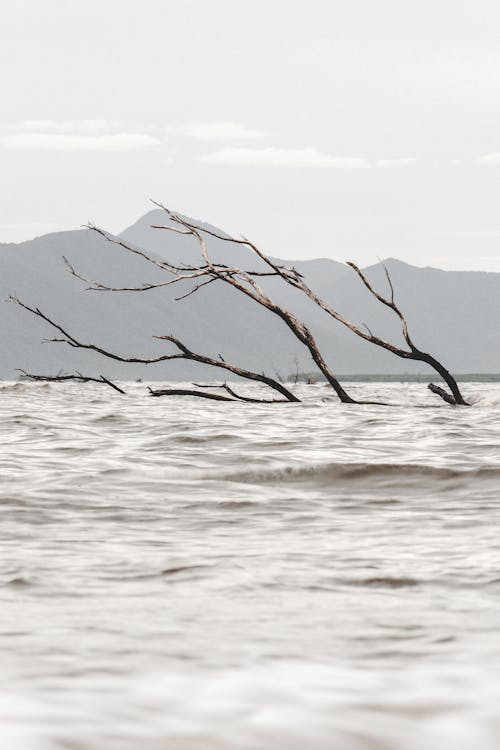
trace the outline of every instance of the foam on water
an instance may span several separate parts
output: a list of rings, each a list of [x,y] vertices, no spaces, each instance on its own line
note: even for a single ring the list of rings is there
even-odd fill
[[[145,385],[127,384],[127,398],[96,385],[15,383],[0,385],[0,510],[2,515],[0,557],[0,744],[11,750],[270,750],[276,748],[338,750],[496,750],[500,745],[500,544],[500,434],[498,385],[464,384],[472,408],[452,409],[441,403],[420,384],[354,384],[355,395],[399,403],[398,408],[341,406],[323,384],[298,387],[305,403],[278,407],[147,397]]]

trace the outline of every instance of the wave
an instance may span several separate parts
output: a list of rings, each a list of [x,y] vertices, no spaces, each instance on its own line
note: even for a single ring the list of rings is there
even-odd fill
[[[121,575],[105,575],[99,576],[105,580],[128,581],[139,581],[172,576],[176,576],[182,573],[190,573],[191,571],[195,571],[209,569],[214,566],[202,564],[187,564],[183,565],[175,566],[152,572],[124,573]]]
[[[298,483],[306,483],[310,482],[329,483],[346,480],[350,482],[370,479],[382,481],[394,479],[409,481],[417,481],[423,478],[445,481],[470,478],[471,479],[480,478],[500,480],[500,468],[488,467],[473,469],[459,469],[408,463],[330,463],[300,466],[290,465],[272,469],[262,469],[258,468],[224,474],[221,478],[227,481],[249,484]]]
[[[414,588],[426,583],[423,579],[418,579],[413,577],[403,576],[380,575],[378,576],[362,578],[342,577],[332,579],[328,582],[317,582],[304,588],[313,591],[330,591],[337,590],[339,586],[354,587],[361,587],[389,589],[410,588]]]
[[[29,587],[35,584],[34,580],[24,576],[17,576],[3,582],[2,585],[11,587],[16,588],[20,588]]]
[[[0,392],[18,391],[41,390],[50,390],[52,386],[50,383],[34,383],[30,381],[24,382],[8,382],[5,384],[0,385]]]

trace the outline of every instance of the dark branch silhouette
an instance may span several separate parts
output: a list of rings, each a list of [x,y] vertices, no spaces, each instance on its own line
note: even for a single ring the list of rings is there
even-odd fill
[[[220,401],[231,402],[237,402],[257,404],[291,403],[289,399],[261,399],[245,397],[237,393],[225,383],[224,384],[208,385],[204,385],[192,384],[204,390],[198,390],[173,388],[165,389],[156,389],[148,388],[150,395],[158,397],[163,396],[183,395],[199,397]],[[214,394],[206,390],[205,389],[223,389],[228,393],[230,397]]]
[[[198,391],[187,389],[179,389],[175,388],[171,389],[156,389],[148,388],[150,395],[155,397],[170,396],[190,396],[197,397],[219,401],[235,403],[238,400],[229,397],[204,391]]]
[[[428,389],[433,393],[439,396],[447,403],[453,406],[457,405],[457,403],[453,397],[453,396],[448,393],[442,388],[432,383],[428,384]]]
[[[228,284],[281,319],[297,339],[308,349],[315,364],[335,391],[342,403],[359,403],[346,392],[325,361],[311,332],[306,325],[293,314],[270,298],[255,280],[260,277],[278,276],[289,283],[295,284],[302,278],[296,270],[274,263],[255,246],[247,240],[234,240],[239,243],[248,245],[267,265],[271,270],[266,272],[260,271],[247,271],[241,268],[215,263],[210,259],[203,232],[227,241],[232,240],[210,230],[191,224],[165,207],[161,206],[168,214],[171,220],[182,227],[181,234],[193,236],[199,244],[203,262],[198,266],[191,265],[185,268],[161,261],[162,268],[172,274],[172,278],[152,284],[144,284],[133,288],[127,287],[114,287],[80,276],[70,267],[71,272],[90,285],[91,289],[111,291],[144,291],[184,281],[206,277],[207,281],[218,281]],[[141,255],[148,261],[148,255],[136,250],[117,240],[117,244]],[[180,227],[163,225],[157,228],[178,232]],[[197,284],[188,294],[195,294],[204,284]],[[100,234],[111,241],[115,240],[99,229]]]
[[[400,320],[403,336],[408,346],[408,351],[373,334],[365,323],[364,330],[346,318],[309,288],[303,277],[294,269],[277,264],[245,237],[240,239],[218,233],[211,229],[193,224],[173,213],[161,203],[154,203],[167,213],[171,221],[184,225],[183,235],[191,232],[200,242],[205,262],[209,263],[205,244],[200,237],[204,233],[223,241],[246,246],[268,265],[276,275],[280,276],[286,283],[302,292],[325,312],[350,330],[357,336],[402,358],[423,362],[435,370],[443,379],[449,387],[455,405],[468,405],[461,393],[455,378],[435,357],[417,347],[410,336],[406,319],[395,301],[394,287],[388,269],[384,268],[390,291],[390,297],[385,297],[376,290],[356,264],[351,262],[347,263],[355,272],[372,295],[381,303],[393,311]],[[333,387],[337,390],[327,374],[328,368],[324,369],[322,360],[316,360],[314,339],[310,340],[307,335],[312,336],[307,330],[294,333],[310,350],[313,359]],[[224,280],[250,296],[254,295],[240,288],[231,275]],[[177,228],[166,225],[152,225],[156,228],[177,231]],[[258,303],[267,306],[263,300]],[[354,402],[348,396],[347,401]],[[261,295],[266,296],[260,289]],[[285,321],[291,327],[290,323]]]
[[[452,405],[467,405],[453,376],[434,356],[418,348],[411,338],[405,316],[395,301],[395,291],[388,269],[384,267],[389,289],[389,296],[385,296],[376,289],[355,263],[348,262],[369,292],[382,304],[390,309],[399,319],[407,350],[378,336],[363,322],[362,328],[346,318],[312,290],[297,269],[275,262],[246,237],[236,238],[222,234],[210,228],[195,224],[174,213],[163,204],[152,201],[167,214],[172,224],[154,224],[153,228],[192,237],[197,241],[201,254],[200,264],[175,264],[154,257],[93,225],[86,225],[108,241],[142,258],[162,272],[168,274],[168,278],[132,286],[113,286],[82,276],[64,257],[64,262],[72,275],[87,284],[88,290],[117,292],[124,291],[143,292],[185,282],[194,284],[176,298],[177,302],[187,298],[209,284],[216,282],[227,284],[279,318],[302,345],[306,347],[317,367],[334,390],[341,402],[348,404],[364,403],[381,404],[373,401],[357,401],[348,394],[324,359],[315,339],[308,327],[294,314],[271,298],[259,283],[259,278],[276,277],[304,294],[321,309],[360,338],[386,350],[401,358],[424,362],[436,371],[449,387],[451,395],[431,383],[430,390]],[[187,359],[223,369],[248,380],[260,382],[278,392],[289,402],[299,402],[298,398],[276,379],[227,363],[220,354],[215,358],[191,351],[183,342],[171,335],[155,336],[154,338],[172,343],[178,351],[151,358],[129,357],[112,352],[97,345],[80,341],[40,310],[12,297],[12,301],[43,320],[62,335],[49,341],[63,343],[72,347],[91,350],[103,356],[122,362],[149,364],[181,359]],[[245,246],[264,264],[264,270],[250,270],[215,262],[210,257],[205,239],[206,235],[228,243]],[[235,394],[225,383],[223,387],[229,395],[214,394],[186,389],[167,389],[160,392],[151,390],[152,395],[178,395],[195,395],[220,400],[253,401]],[[266,403],[283,403],[281,398]]]
[[[16,370],[20,372],[25,379],[34,381],[51,382],[63,382],[74,381],[83,383],[94,382],[102,385],[106,385],[112,388],[119,393],[125,395],[126,392],[110,380],[101,375],[99,377],[85,376],[80,373],[51,375],[53,376],[32,374],[22,369]]]
[[[170,342],[174,344],[178,351],[173,353],[161,355],[151,358],[144,358],[135,356],[129,357],[115,353],[94,344],[81,342],[59,324],[44,313],[38,308],[32,307],[25,303],[17,297],[11,296],[9,300],[44,321],[63,336],[46,340],[49,342],[66,344],[74,348],[91,350],[107,358],[126,363],[151,364],[182,359],[194,361],[223,369],[248,380],[259,382],[278,392],[289,402],[300,402],[298,398],[282,384],[263,373],[257,373],[227,362],[221,359],[217,359],[191,351],[186,345],[177,338],[171,335],[155,336],[154,338]],[[269,403],[278,403],[281,401],[269,401]]]

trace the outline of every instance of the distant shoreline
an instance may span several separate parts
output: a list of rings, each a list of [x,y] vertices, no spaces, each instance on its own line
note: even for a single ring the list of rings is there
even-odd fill
[[[339,374],[338,379],[342,382],[391,382],[406,383],[410,382],[425,383],[440,379],[436,374],[430,373],[381,374]],[[500,382],[500,373],[453,373],[456,380],[460,382],[478,382],[491,383]],[[313,378],[319,382],[325,380],[321,376],[317,376],[313,373],[299,374],[298,382],[304,382],[309,378]],[[290,377],[287,382],[294,379]]]
[[[427,383],[442,380],[434,373],[404,373],[402,374],[341,374],[337,376],[339,381],[344,382],[375,383]],[[500,382],[500,373],[452,373],[458,382],[493,383]],[[294,384],[295,380],[297,384],[326,382],[325,378],[319,373],[299,373],[298,376],[290,375],[280,379],[281,383]],[[108,375],[116,383],[169,382],[191,382],[192,378],[177,379],[173,378],[126,378],[122,379],[115,376]],[[0,382],[10,383],[21,382],[28,382],[26,378],[20,377],[16,379],[0,377]],[[214,382],[221,379],[214,378]],[[230,381],[238,379],[233,377]]]

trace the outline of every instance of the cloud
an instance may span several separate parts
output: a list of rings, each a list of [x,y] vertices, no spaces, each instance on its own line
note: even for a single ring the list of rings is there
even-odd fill
[[[59,229],[64,227],[65,225],[59,223],[49,222],[16,222],[12,223],[4,223],[0,224],[0,229],[32,229],[37,228],[50,229]]]
[[[311,148],[288,149],[273,147],[229,147],[201,156],[202,162],[241,166],[267,166],[314,167],[353,170],[364,170],[374,168],[400,168],[419,162],[416,157],[407,157],[373,160],[362,157],[346,157],[336,156]]]
[[[125,132],[90,135],[61,132],[34,132],[19,132],[6,135],[0,135],[0,144],[6,148],[15,149],[35,149],[65,151],[122,151],[140,149],[161,144],[159,139],[147,133],[131,133]]]
[[[232,121],[201,121],[199,122],[193,122],[180,127],[180,132],[187,137],[196,140],[219,141],[239,141],[258,140],[265,137],[265,133],[259,130],[249,128],[240,123]]]
[[[402,157],[398,158],[379,159],[374,162],[374,166],[382,168],[397,168],[407,166],[418,162],[419,160],[415,157]]]
[[[187,141],[221,141],[228,145],[240,142],[253,141],[266,137],[263,132],[233,121],[203,121],[174,126],[148,125],[96,118],[77,121],[63,121],[44,119],[27,120],[12,125],[0,126],[0,144],[7,148],[26,149],[117,151],[128,150],[158,145],[173,137],[184,139],[187,147]]]
[[[28,120],[0,127],[0,146],[11,149],[34,149],[64,151],[125,151],[145,148],[161,144],[164,139],[158,127],[124,123],[118,120],[90,119],[78,121],[60,121],[43,119],[45,120]]]
[[[494,153],[490,153],[477,158],[475,161],[478,163],[483,164],[500,165],[500,152],[496,152]]]
[[[272,147],[258,148],[230,147],[200,157],[202,162],[239,166],[265,166],[308,167],[333,168],[351,170],[370,169],[370,162],[363,158],[335,157],[312,148],[294,149],[287,149]]]
[[[432,235],[439,237],[455,239],[493,239],[500,238],[500,229],[490,228],[482,229],[449,231],[433,232]]]
[[[43,119],[45,120],[29,120],[21,122],[11,129],[18,131],[22,131],[44,133],[69,133],[102,134],[122,131],[132,129],[142,131],[148,129],[143,126],[134,127],[126,126],[123,122],[115,120],[95,119],[90,119],[79,121],[57,121]]]

